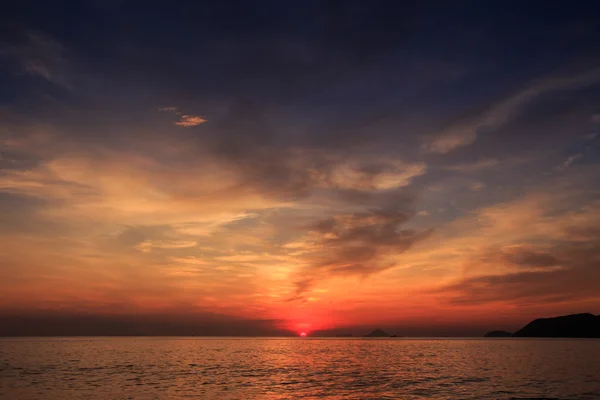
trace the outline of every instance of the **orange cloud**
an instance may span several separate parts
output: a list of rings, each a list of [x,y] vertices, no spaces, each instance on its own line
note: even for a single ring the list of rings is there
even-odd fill
[[[176,125],[184,127],[191,127],[199,125],[204,123],[208,121],[204,118],[200,116],[190,115],[182,115],[179,121],[175,122],[175,126]]]
[[[0,254],[5,268],[0,273],[0,289],[5,294],[0,307],[34,307],[41,303],[53,309],[86,308],[91,310],[134,309],[149,312],[160,310],[197,310],[207,307],[220,313],[246,318],[259,313],[287,327],[306,323],[314,329],[379,321],[406,321],[442,313],[460,318],[460,309],[475,316],[491,304],[509,314],[514,307],[540,299],[537,306],[570,307],[594,301],[590,282],[595,276],[579,261],[592,243],[593,227],[600,225],[599,206],[569,174],[594,175],[576,164],[549,185],[531,189],[507,202],[482,206],[442,224],[431,211],[425,220],[413,217],[420,207],[419,199],[406,191],[428,169],[424,164],[366,157],[350,161],[333,155],[327,169],[313,171],[303,196],[282,199],[245,180],[245,174],[197,146],[190,155],[188,143],[148,144],[143,153],[75,147],[65,150],[22,145],[10,141],[11,148],[32,153],[40,160],[26,168],[6,169],[0,175],[0,192],[28,207],[10,231],[6,223],[0,230]],[[312,155],[309,149],[297,149],[287,165],[302,167]],[[522,295],[525,286],[538,290],[528,298]],[[394,312],[380,312],[395,303]],[[567,296],[580,288],[582,296]],[[569,282],[560,292],[558,282]]]

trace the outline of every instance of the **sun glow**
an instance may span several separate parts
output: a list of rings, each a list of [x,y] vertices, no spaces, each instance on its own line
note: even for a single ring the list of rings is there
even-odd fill
[[[300,337],[304,338],[308,335],[304,332],[301,332],[300,335]]]

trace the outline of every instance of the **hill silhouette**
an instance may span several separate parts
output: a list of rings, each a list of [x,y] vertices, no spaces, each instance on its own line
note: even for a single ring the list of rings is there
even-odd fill
[[[557,337],[580,338],[600,338],[600,317],[589,313],[575,314],[550,318],[541,318],[533,321],[512,335],[515,337]]]

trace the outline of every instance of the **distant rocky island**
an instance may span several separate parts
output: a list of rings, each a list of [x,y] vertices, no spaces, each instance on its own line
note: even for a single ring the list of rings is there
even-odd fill
[[[534,320],[516,332],[512,334],[502,331],[493,331],[486,334],[485,337],[552,337],[575,338],[600,338],[600,315],[597,316],[590,313],[583,313],[549,318],[542,318]]]
[[[395,337],[395,335],[393,335],[393,336],[380,329],[375,329],[375,330],[370,333],[371,334],[364,335],[364,337]]]

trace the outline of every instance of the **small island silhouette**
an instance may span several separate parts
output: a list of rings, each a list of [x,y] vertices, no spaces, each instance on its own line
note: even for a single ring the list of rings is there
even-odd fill
[[[534,320],[513,334],[503,331],[496,331],[488,332],[484,337],[553,337],[576,338],[600,338],[600,315],[597,316],[590,313],[584,313],[548,318],[542,318]]]
[[[391,337],[393,336],[380,329],[375,329],[370,333],[366,335],[363,336],[365,337]]]

